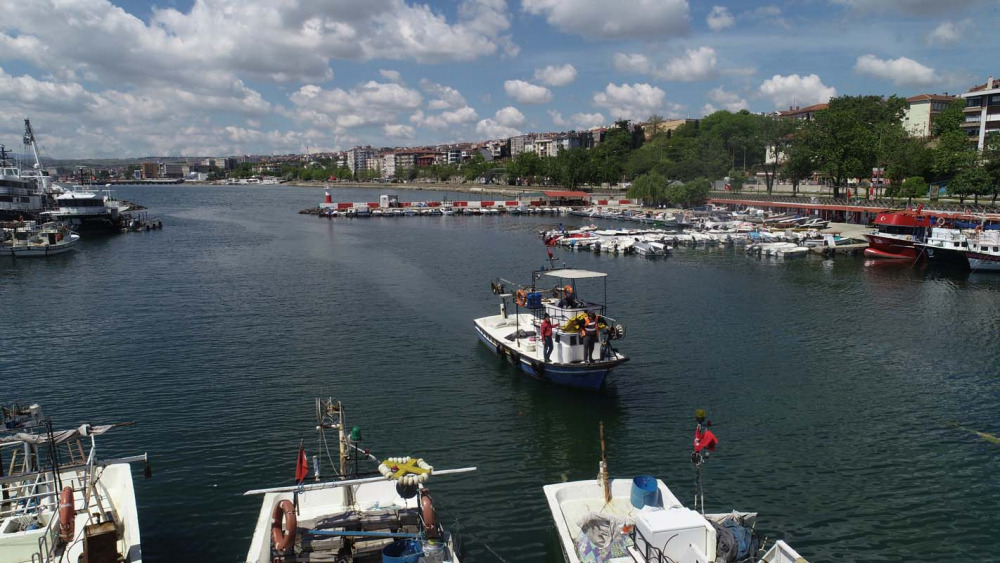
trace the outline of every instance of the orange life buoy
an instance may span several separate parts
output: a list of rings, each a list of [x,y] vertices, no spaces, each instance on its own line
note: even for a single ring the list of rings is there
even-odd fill
[[[936,221],[936,226],[939,227],[943,227],[945,224],[945,219],[942,217],[938,217]]]
[[[516,294],[516,300],[517,304],[521,307],[526,307],[527,301],[527,292],[523,289],[519,289]]]
[[[283,500],[274,506],[272,513],[272,525],[271,529],[272,543],[277,551],[287,551],[294,545],[295,539],[297,522],[293,503],[288,500]],[[283,520],[284,526],[287,531],[283,530]]]
[[[428,489],[423,489],[421,493],[421,499],[420,501],[423,521],[425,529],[425,533],[428,539],[438,539],[438,523],[435,510],[433,506],[433,502]]]
[[[63,541],[68,543],[73,539],[75,532],[75,513],[73,489],[69,486],[65,486],[60,493],[59,502],[60,537]]]

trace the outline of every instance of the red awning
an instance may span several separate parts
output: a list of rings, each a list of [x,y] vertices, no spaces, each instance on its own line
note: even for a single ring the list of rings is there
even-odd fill
[[[544,191],[543,193],[546,197],[553,198],[567,198],[582,199],[588,197],[588,195],[586,192],[578,191]]]

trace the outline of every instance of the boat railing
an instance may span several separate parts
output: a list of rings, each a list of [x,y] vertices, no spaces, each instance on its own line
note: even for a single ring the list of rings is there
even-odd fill
[[[32,555],[31,559],[32,563],[47,563],[55,559],[54,555],[59,543],[54,540],[57,528],[56,527],[61,520],[57,517],[53,516],[49,520],[41,536],[38,541],[38,551]]]

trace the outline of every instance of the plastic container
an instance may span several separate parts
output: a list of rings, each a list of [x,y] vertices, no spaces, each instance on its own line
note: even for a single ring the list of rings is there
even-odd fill
[[[382,551],[382,563],[418,563],[422,555],[422,551],[419,542],[414,540],[398,540],[386,546]]]
[[[528,309],[538,309],[542,308],[542,294],[538,292],[527,293],[526,300],[526,304]]]
[[[437,541],[426,541],[421,542],[422,556],[418,563],[445,563],[448,559],[444,544]]]
[[[659,495],[657,480],[652,476],[646,475],[634,476],[630,497],[631,504],[636,508],[640,509],[646,506],[662,507],[662,502]]]

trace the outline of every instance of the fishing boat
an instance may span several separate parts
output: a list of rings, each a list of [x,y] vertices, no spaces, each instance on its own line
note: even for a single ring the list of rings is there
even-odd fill
[[[67,225],[74,231],[80,233],[121,233],[123,219],[121,212],[128,207],[115,198],[111,190],[94,191],[81,186],[75,186],[65,192],[55,196],[54,208],[40,214],[50,221],[60,222]]]
[[[555,524],[565,561],[575,563],[599,561],[615,563],[808,563],[782,539],[767,547],[753,527],[758,513],[734,511],[713,514],[705,512],[701,469],[718,440],[708,427],[699,422],[690,459],[697,471],[694,508],[687,508],[660,479],[645,474],[629,479],[613,479],[609,476],[602,423],[600,433],[602,454],[597,479],[545,485],[543,491]]]
[[[966,253],[970,269],[975,272],[984,271],[1000,271],[1000,231],[994,230],[983,230],[978,227],[975,236],[968,240],[968,250]]]
[[[47,223],[39,226],[34,221],[13,223],[11,229],[4,229],[4,235],[0,243],[0,255],[5,255],[17,258],[46,257],[61,254],[74,249],[80,240],[80,235],[74,233],[60,223]]]
[[[921,213],[921,207],[914,212],[906,211],[880,213],[876,219],[877,232],[864,235],[869,243],[869,248],[865,248],[864,255],[870,258],[906,259],[914,260],[918,258],[919,250],[915,244],[922,242],[931,224],[931,218]]]
[[[325,561],[333,563],[447,563],[459,563],[461,547],[457,536],[440,524],[433,500],[426,485],[430,478],[472,472],[475,468],[438,470],[420,458],[392,457],[379,461],[362,442],[361,428],[347,426],[343,404],[330,398],[316,400],[316,426],[320,448],[327,454],[329,475],[322,471],[319,455],[312,457],[313,475],[310,483],[308,459],[300,442],[295,473],[296,485],[248,491],[244,495],[264,495],[245,562],[250,563],[288,563],[306,561]],[[336,435],[333,451],[339,451],[339,463],[332,460],[327,432]],[[370,472],[359,469],[366,462],[372,466]]]
[[[969,238],[959,229],[939,227],[931,228],[930,235],[921,243],[917,243],[918,254],[926,256],[930,264],[942,265],[966,269],[970,267],[967,252],[969,248]]]
[[[500,314],[474,319],[474,325],[479,339],[489,349],[515,366],[529,377],[558,385],[589,390],[600,390],[613,369],[630,359],[615,349],[613,343],[625,338],[625,328],[607,314],[607,273],[562,267],[533,271],[529,285],[520,285],[500,278],[491,283],[492,290],[500,299]],[[596,314],[600,337],[593,351],[597,358],[586,358],[586,341],[581,332],[588,313]],[[600,280],[604,282],[604,301],[584,300],[578,291],[578,285],[588,281]],[[544,343],[540,336],[541,323],[547,313],[553,326],[553,349],[549,362],[544,359]],[[552,283],[551,287],[542,287],[543,281]],[[515,308],[510,312],[508,302]]]
[[[133,424],[85,425],[65,430],[55,430],[38,405],[23,406],[3,407],[3,423],[0,427],[0,457],[5,468],[0,483],[0,563],[99,562],[140,562],[142,558],[139,523],[130,463],[144,462],[146,477],[151,475],[146,454],[114,459],[98,457],[96,438],[114,429]]]

